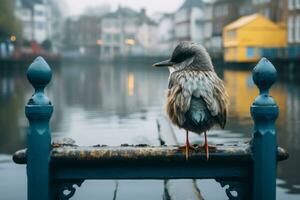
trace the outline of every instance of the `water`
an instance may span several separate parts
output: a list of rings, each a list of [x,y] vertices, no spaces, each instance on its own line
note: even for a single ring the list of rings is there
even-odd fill
[[[124,143],[133,144],[145,143],[152,145],[159,145],[155,119],[162,114],[168,75],[168,71],[163,69],[153,69],[149,63],[129,64],[63,63],[61,67],[53,67],[54,75],[51,83],[47,88],[47,94],[55,106],[54,114],[51,120],[51,127],[54,137],[70,137],[76,140],[77,144],[82,145],[104,144],[116,146]],[[0,67],[0,181],[0,189],[1,199],[14,200],[24,199],[26,194],[26,185],[25,166],[19,166],[12,163],[11,154],[17,150],[25,147],[27,121],[24,115],[24,106],[29,98],[33,91],[26,79],[25,72],[27,65],[16,67]],[[271,92],[280,107],[280,113],[277,123],[279,145],[287,149],[291,155],[288,161],[282,162],[278,165],[278,181],[277,195],[278,199],[286,199],[291,200],[300,198],[300,174],[296,172],[300,167],[300,162],[297,158],[300,152],[300,81],[295,73],[280,73],[279,81],[273,87]],[[210,143],[230,142],[251,137],[252,121],[249,112],[249,108],[258,92],[252,81],[250,71],[234,69],[217,69],[218,73],[225,81],[227,90],[230,96],[229,120],[225,131],[213,130],[209,136]],[[88,181],[80,188],[73,199],[95,199],[100,196],[104,199],[113,199],[116,185],[118,185],[117,199],[162,199],[163,191],[163,181]],[[197,181],[205,199],[226,199],[223,191],[216,182],[209,180]],[[197,136],[192,136],[195,142],[203,139]],[[178,139],[183,140],[184,134],[180,134]]]

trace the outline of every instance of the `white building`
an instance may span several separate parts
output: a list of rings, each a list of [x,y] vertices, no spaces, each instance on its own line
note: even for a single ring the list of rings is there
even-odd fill
[[[199,26],[198,22],[202,20],[204,16],[204,9],[203,11],[204,4],[202,0],[185,0],[185,1],[179,9],[174,15],[175,27],[175,39],[178,41],[182,41],[184,40],[198,42],[202,43],[201,39],[203,38],[201,28],[201,26]]]
[[[212,13],[212,8],[213,8],[211,3],[205,3],[203,7],[203,17],[197,21],[197,23],[199,27],[200,33],[200,42],[208,49],[210,49],[212,46],[212,39],[211,41],[213,28]]]
[[[287,22],[287,30],[288,36],[287,34],[288,44],[288,51],[287,51],[289,59],[290,58],[296,58],[300,57],[300,0],[289,0],[288,3]]]
[[[23,39],[30,41],[35,41],[39,43],[41,43],[45,40],[50,37],[50,31],[51,27],[50,20],[50,16],[49,7],[45,0],[16,0],[15,9],[15,13],[16,15],[22,23],[23,35],[22,33]]]
[[[157,26],[155,22],[150,19],[146,14],[146,12],[143,8],[139,13],[129,8],[119,7],[117,11],[110,13],[102,17],[101,28],[101,39],[98,44],[101,45],[101,59],[111,59],[117,56],[148,56],[157,53],[155,48],[157,43],[156,36],[156,30]]]
[[[32,40],[33,35],[33,31],[32,16],[32,12],[31,7],[29,4],[25,4],[22,0],[16,0],[15,5],[15,14],[17,18],[21,21],[22,25],[22,35],[23,39],[28,40]]]
[[[36,42],[41,43],[45,40],[49,38],[50,38],[50,29],[51,29],[50,25],[51,25],[48,20],[49,19],[50,21],[49,13],[50,15],[49,11],[48,6],[44,4],[34,4],[33,7],[33,38]]]
[[[174,14],[165,14],[164,13],[158,22],[158,47],[157,49],[161,55],[165,56],[170,55],[174,48],[176,44],[175,38],[174,19]]]

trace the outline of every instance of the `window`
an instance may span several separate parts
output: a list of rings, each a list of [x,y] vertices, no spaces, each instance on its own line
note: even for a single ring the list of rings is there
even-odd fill
[[[215,16],[220,17],[220,16],[224,16],[228,15],[228,6],[226,3],[225,5],[221,4],[221,5],[216,6],[215,13],[214,11]]]
[[[254,56],[254,48],[252,47],[248,47],[247,50],[246,55],[247,53],[247,58],[253,58]]]
[[[120,48],[118,47],[113,47],[114,53],[116,55],[120,54]]]
[[[288,7],[290,10],[294,9],[294,0],[288,0]]]
[[[228,9],[229,11],[228,6],[229,5],[224,5],[223,8],[223,16],[229,15],[228,14]]]
[[[288,42],[293,42],[294,38],[293,39],[294,25],[294,18],[293,16],[289,16],[288,21]]]
[[[238,49],[236,48],[233,49],[234,53],[234,57],[237,61],[238,57]]]
[[[269,19],[270,19],[270,12],[269,8],[266,8],[264,11],[264,16]]]
[[[298,15],[295,20],[295,26],[294,24],[295,34],[295,38],[294,38],[296,42],[300,42],[300,15]]]
[[[35,15],[38,16],[44,16],[44,12],[40,10],[36,10],[38,11],[35,11]]]
[[[104,48],[104,52],[105,54],[109,54],[110,52],[110,47],[106,46]]]
[[[105,20],[104,22],[103,20],[103,26],[106,28],[110,28],[111,26],[111,24],[109,20]]]
[[[119,34],[115,34],[114,36],[114,40],[115,42],[119,42],[120,40],[120,35]]]
[[[23,22],[24,26],[24,28],[30,28],[31,30],[32,26],[32,22],[30,21],[25,21],[27,22]]]
[[[248,15],[252,13],[252,8],[247,5],[243,5],[245,6],[241,6],[241,8],[239,10],[239,14],[242,15]]]
[[[114,23],[114,27],[118,28],[119,26],[120,28],[120,24],[119,21],[114,21],[113,25]]]
[[[255,4],[268,3],[272,0],[253,0],[254,5]]]
[[[228,31],[228,39],[234,40],[236,37],[236,31],[234,30],[230,30],[232,31]]]
[[[104,35],[104,39],[106,42],[110,42],[111,40],[111,35],[110,34],[106,34]]]
[[[300,9],[300,0],[294,0],[295,2],[295,8]]]
[[[248,47],[247,50],[246,54],[247,58],[252,58],[257,57],[261,55],[261,49],[260,48],[252,47]]]
[[[17,0],[16,3],[16,7],[20,7],[18,8],[22,7],[22,3],[21,0]]]
[[[43,22],[36,22],[36,28],[39,29],[44,29],[45,26]]]
[[[23,12],[22,13],[23,17],[27,17],[25,18],[31,17],[31,14],[29,10],[25,9],[21,11]]]

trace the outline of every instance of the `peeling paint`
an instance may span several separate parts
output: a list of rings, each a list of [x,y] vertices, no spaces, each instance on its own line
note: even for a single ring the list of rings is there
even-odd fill
[[[173,146],[171,147],[159,147],[143,146],[136,145],[138,146],[129,145],[117,147],[99,146],[83,147],[72,145],[61,145],[57,146],[53,146],[51,153],[51,162],[84,161],[97,161],[101,162],[118,161],[136,161],[149,160],[165,162],[172,161],[185,161],[185,156],[184,152],[178,151],[178,147]],[[235,161],[252,162],[252,158],[249,144],[240,144],[238,145],[217,145],[215,151],[210,152],[210,159],[208,162],[223,162]],[[205,158],[205,154],[201,148],[191,153],[189,161],[207,162]],[[18,164],[26,164],[26,149],[15,152],[13,157],[14,162]],[[283,148],[278,148],[278,161],[284,160],[288,158],[288,154]]]

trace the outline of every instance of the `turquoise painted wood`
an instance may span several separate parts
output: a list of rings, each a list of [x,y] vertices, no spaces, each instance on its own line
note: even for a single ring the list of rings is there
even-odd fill
[[[27,175],[28,179],[27,183],[28,197],[29,200],[39,200],[43,199],[45,200],[49,199],[50,190],[49,179],[49,159],[51,148],[51,139],[49,127],[49,120],[52,114],[53,108],[49,99],[45,96],[44,91],[45,86],[50,82],[52,73],[48,65],[42,57],[37,57],[30,66],[27,72],[27,78],[36,90],[29,100],[25,108],[26,117],[29,119],[29,126],[27,134]]]
[[[276,168],[277,162],[276,158],[277,154],[277,145],[276,132],[274,123],[278,116],[279,110],[277,105],[273,98],[269,94],[269,89],[276,80],[277,74],[275,67],[266,58],[262,58],[253,71],[253,80],[258,87],[260,92],[259,96],[255,100],[251,107],[251,114],[255,123],[254,127],[252,143],[253,158],[254,162],[253,169],[253,199],[259,200],[268,199],[276,199]]]
[[[65,200],[70,199],[75,193],[75,185],[80,186],[84,180],[91,179],[180,179],[194,178],[198,179],[213,178],[220,183],[222,187],[228,186],[225,191],[229,199],[276,200],[276,169],[277,161],[286,159],[288,154],[282,149],[277,149],[276,133],[274,124],[278,114],[279,110],[274,100],[269,94],[269,89],[276,80],[277,72],[273,65],[264,57],[253,70],[253,80],[261,92],[251,107],[251,112],[254,122],[253,136],[250,144],[228,147],[224,146],[218,147],[216,151],[210,154],[210,160],[206,161],[204,152],[198,152],[191,155],[187,162],[184,153],[178,152],[176,147],[135,147],[127,146],[111,148],[107,147],[79,147],[73,144],[51,146],[51,136],[48,123],[53,111],[53,106],[45,94],[44,89],[51,79],[52,73],[50,68],[42,57],[37,57],[27,70],[27,78],[36,90],[25,107],[25,112],[29,122],[27,137],[27,151],[23,150],[16,152],[13,157],[15,162],[21,164],[27,164],[28,190],[28,200],[48,200],[52,199]]]

